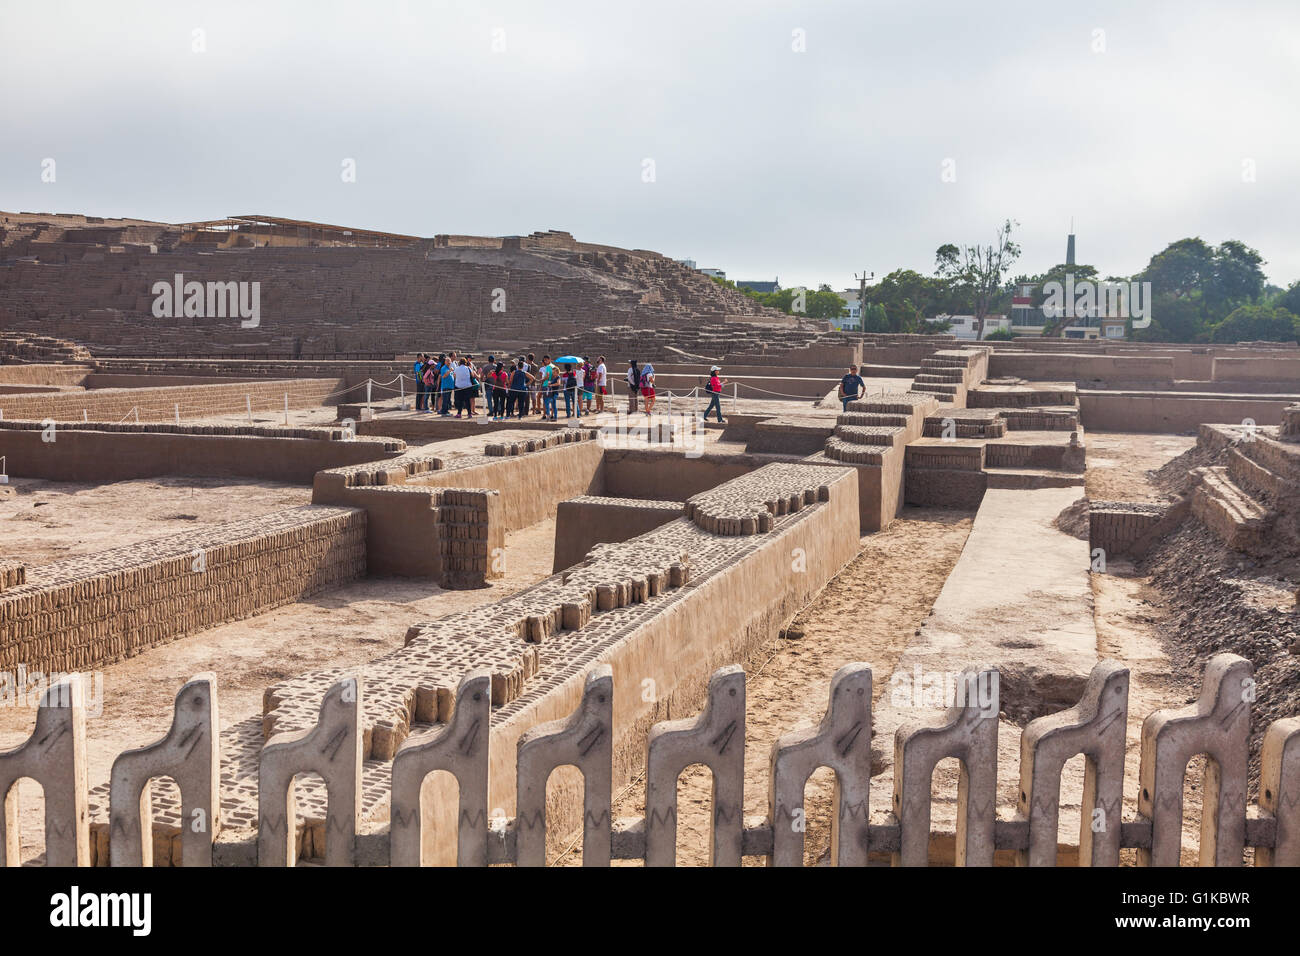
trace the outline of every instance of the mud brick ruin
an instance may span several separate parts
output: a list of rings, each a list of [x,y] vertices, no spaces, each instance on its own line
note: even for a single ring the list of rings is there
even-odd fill
[[[965,346],[951,336],[852,335],[760,305],[655,252],[594,245],[557,230],[523,236],[426,238],[296,227],[242,218],[197,226],[0,212],[0,864],[278,866],[676,864],[686,856],[716,865],[1300,865],[1300,348],[1025,340]],[[416,353],[607,356],[609,412],[559,421],[464,419],[414,411]],[[154,317],[151,287],[177,275],[198,282],[261,282],[262,318],[256,329],[228,316]],[[868,629],[900,596],[926,595],[889,641],[837,658],[830,667],[781,684],[782,668],[825,667],[820,654],[782,652]],[[1147,636],[1169,647],[1157,681],[1153,665],[1115,632],[1113,608],[1134,580],[1168,629]],[[654,417],[627,413],[621,379],[628,359],[654,362],[659,402]],[[928,595],[914,569],[940,560],[921,531],[959,527],[962,535]],[[142,707],[136,658],[174,679],[175,708]],[[703,827],[691,822],[678,782],[707,767],[710,809]],[[700,422],[711,364],[723,365],[725,423]],[[867,392],[841,409],[835,387],[849,364],[859,364]],[[240,655],[270,654],[250,695]],[[38,813],[16,781],[40,783]],[[1184,807],[1185,777],[1194,774],[1196,807]],[[169,523],[154,534],[128,511]],[[152,719],[123,721],[124,700]],[[505,313],[492,311],[493,290],[505,289]],[[137,497],[94,505],[124,487]],[[97,674],[112,692],[93,700]]]

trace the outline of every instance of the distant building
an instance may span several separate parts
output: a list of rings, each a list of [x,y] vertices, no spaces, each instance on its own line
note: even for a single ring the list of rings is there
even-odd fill
[[[850,328],[861,329],[862,321],[862,315],[861,304],[859,300],[859,289],[843,289],[837,293],[846,303],[839,316],[830,320],[835,328],[840,329]]]
[[[738,288],[747,289],[754,292],[763,293],[769,293],[781,291],[778,278],[771,281],[759,281],[737,280],[736,284]]]
[[[976,320],[974,315],[960,315],[942,314],[935,316],[932,321],[941,322],[948,322],[950,326],[949,332],[960,340],[976,340]],[[1005,329],[1017,335],[1009,317],[999,314],[985,315],[983,331],[980,338],[985,338],[989,334],[998,329]]]
[[[695,260],[685,259],[678,259],[674,261],[690,269],[694,270],[697,268]]]
[[[715,268],[701,268],[697,270],[704,275],[719,279],[726,280],[726,274],[724,270]]]

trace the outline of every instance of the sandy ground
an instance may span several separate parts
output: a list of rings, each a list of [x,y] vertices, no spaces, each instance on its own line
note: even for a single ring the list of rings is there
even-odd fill
[[[1085,436],[1087,465],[1085,479],[1087,496],[1096,500],[1141,501],[1163,501],[1169,498],[1147,479],[1146,472],[1158,468],[1197,444],[1194,436],[1104,432],[1089,432]]]
[[[161,477],[102,484],[77,483],[17,478],[10,479],[15,495],[0,501],[0,554],[34,566],[180,532],[216,523],[250,517],[310,503],[311,487],[272,482],[223,478],[179,478]]]
[[[117,753],[159,739],[170,726],[175,692],[195,674],[210,670],[217,674],[221,726],[225,727],[262,712],[262,694],[268,684],[318,667],[360,664],[402,645],[409,625],[446,614],[464,612],[501,599],[550,575],[554,550],[554,521],[550,519],[508,536],[506,576],[484,589],[448,592],[427,581],[396,578],[368,578],[293,605],[192,635],[93,673],[103,692],[89,704],[87,729],[87,758],[91,787],[106,781]],[[41,787],[28,779],[18,785],[25,859],[35,857],[43,844]],[[0,707],[0,751],[20,745],[33,730],[36,712],[34,700],[31,707]]]
[[[862,551],[795,620],[788,630],[802,631],[803,638],[775,642],[768,658],[747,672],[745,813],[766,815],[768,762],[772,742],[783,733],[819,722],[826,708],[831,676],[844,664],[858,660],[871,664],[875,675],[888,675],[937,597],[964,544],[973,520],[971,514],[907,507],[903,516],[885,531],[862,538]],[[707,866],[711,775],[705,767],[689,767],[679,781],[678,865]],[[825,769],[812,776],[807,789],[806,860],[816,862],[828,855],[832,773]],[[644,813],[644,781],[641,777],[615,799],[614,816],[632,816]],[[579,840],[557,862],[561,865],[581,865]],[[873,688],[877,700],[889,683],[878,677]],[[761,858],[745,858],[745,865],[762,865]]]

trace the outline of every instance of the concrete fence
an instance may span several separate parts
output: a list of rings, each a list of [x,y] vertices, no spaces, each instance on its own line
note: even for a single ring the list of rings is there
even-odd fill
[[[662,867],[676,864],[678,776],[690,765],[705,764],[713,778],[709,858],[714,866],[737,866],[745,856],[765,858],[770,866],[803,865],[805,783],[816,769],[829,766],[836,775],[830,848],[832,865],[867,865],[869,854],[906,867],[930,863],[932,774],[939,760],[956,757],[962,764],[957,800],[956,863],[968,866],[991,866],[996,850],[1013,851],[1019,865],[1054,865],[1058,858],[1059,788],[1064,764],[1081,753],[1086,759],[1078,853],[1081,865],[1116,866],[1123,848],[1136,848],[1138,865],[1177,866],[1181,857],[1184,771],[1193,755],[1207,754],[1200,846],[1200,865],[1240,866],[1248,846],[1258,866],[1300,865],[1300,718],[1280,719],[1267,728],[1261,758],[1258,806],[1247,807],[1247,766],[1252,670],[1245,658],[1223,653],[1208,661],[1200,698],[1186,707],[1156,711],[1143,721],[1136,817],[1122,820],[1129,672],[1114,660],[1096,664],[1076,707],[1031,721],[1022,731],[1019,800],[1012,814],[996,813],[998,706],[963,702],[897,729],[892,807],[873,821],[869,810],[872,673],[867,664],[847,664],[831,680],[828,707],[819,725],[784,734],[771,747],[766,816],[744,816],[745,676],[738,664],[714,672],[699,716],[657,723],[647,733],[645,816],[612,817],[613,675],[607,663],[589,670],[578,706],[567,718],[536,726],[517,740],[515,817],[488,810],[491,674],[473,670],[461,680],[447,721],[404,742],[391,763],[391,822],[360,829],[363,749],[361,681],[345,677],[325,694],[314,727],[273,736],[259,754],[256,862],[266,867],[295,864],[295,775],[320,774],[327,792],[325,864],[420,866],[431,837],[420,787],[435,770],[451,773],[458,783],[457,863],[462,866],[546,864],[546,783],[556,767],[575,766],[583,773],[583,864],[602,867],[619,858]],[[150,865],[149,781],[167,776],[180,788],[183,866],[212,866],[220,813],[216,783],[220,768],[215,676],[201,674],[179,691],[172,730],[155,744],[120,754],[112,768],[110,790],[111,866]],[[0,793],[7,793],[0,825],[0,865],[18,862],[16,779],[31,776],[45,789],[46,865],[90,865],[83,683],[74,674],[46,690],[30,741],[0,756]],[[995,675],[971,669],[958,682],[971,689]]]

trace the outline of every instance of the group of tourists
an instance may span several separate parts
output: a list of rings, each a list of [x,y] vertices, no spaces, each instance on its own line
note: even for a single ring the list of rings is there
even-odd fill
[[[567,418],[604,412],[607,374],[604,356],[593,362],[588,358],[571,356],[556,362],[544,354],[540,365],[532,353],[513,360],[500,360],[491,354],[481,366],[472,355],[459,356],[451,352],[438,355],[434,360],[428,353],[418,356],[413,368],[416,385],[416,410],[448,417],[475,417],[478,413],[477,402],[483,401],[483,413],[496,421],[535,414],[552,421],[558,420],[558,403],[562,394]]]
[[[456,418],[477,416],[477,402],[483,401],[483,412],[494,421],[539,414],[543,420],[558,421],[558,404],[562,395],[567,419],[605,412],[607,396],[611,394],[605,357],[563,356],[554,360],[546,354],[538,364],[533,352],[509,361],[490,355],[481,366],[472,355],[440,353],[435,359],[426,353],[418,356],[413,367],[416,386],[415,411]],[[652,414],[656,403],[655,372],[652,363],[631,360],[625,375],[630,413],[638,411],[639,404],[647,414]],[[714,410],[722,423],[720,366],[712,366],[706,392],[711,396],[705,419]]]

